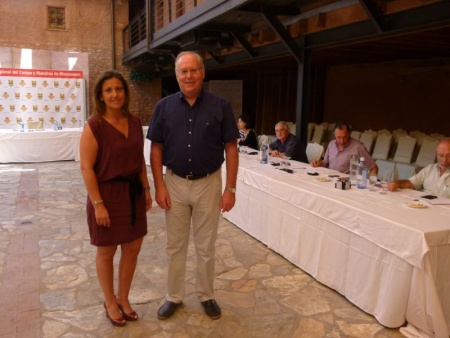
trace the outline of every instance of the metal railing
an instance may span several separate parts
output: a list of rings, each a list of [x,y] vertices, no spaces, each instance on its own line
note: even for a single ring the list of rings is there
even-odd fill
[[[146,9],[143,9],[136,17],[135,16],[123,30],[123,38],[124,52],[126,52],[134,46],[138,45],[141,41],[148,39],[152,39],[153,34],[202,3],[207,0],[149,0],[149,14],[150,16],[148,21],[149,27],[149,36],[147,36],[147,16]]]
[[[135,16],[123,30],[124,48],[125,53],[131,48],[147,38],[146,15],[146,10],[144,8],[136,17]]]

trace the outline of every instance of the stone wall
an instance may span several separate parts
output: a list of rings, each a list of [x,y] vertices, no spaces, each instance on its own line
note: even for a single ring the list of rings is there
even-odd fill
[[[130,76],[130,68],[122,64],[123,45],[122,47],[122,31],[128,23],[128,0],[114,0],[114,47],[112,37],[112,25],[111,0],[0,0],[0,48],[10,48],[14,50],[24,48],[31,49],[33,53],[33,68],[47,68],[60,69],[61,64],[56,65],[49,61],[49,52],[77,52],[88,56],[87,69],[75,69],[83,71],[87,84],[89,99],[97,77],[102,71],[114,68],[122,73],[128,80]],[[141,117],[143,123],[147,124],[154,106],[161,95],[161,81],[154,81],[146,83],[137,82],[133,83],[129,81],[132,99],[131,112]],[[66,30],[48,29],[48,6],[64,7]],[[2,63],[0,67],[20,67]],[[89,105],[92,110],[91,99]]]

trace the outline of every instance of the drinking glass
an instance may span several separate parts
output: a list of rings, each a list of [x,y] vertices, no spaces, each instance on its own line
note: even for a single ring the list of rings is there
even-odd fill
[[[287,155],[283,154],[281,155],[282,159],[281,163],[282,167],[286,169],[290,167],[290,163],[289,161],[291,157],[289,156],[285,156]]]
[[[382,191],[381,190],[380,194],[387,194],[388,188],[388,181],[389,181],[387,177],[382,177],[381,180],[380,185],[381,183]]]
[[[239,149],[240,153],[245,154],[248,152],[247,146],[240,146]]]
[[[356,184],[357,176],[357,171],[359,162],[359,158],[358,154],[354,154],[350,156],[350,164],[349,162],[350,168],[350,180],[352,184]]]
[[[371,185],[371,189],[370,187],[369,191],[376,191],[375,186],[375,185],[377,182],[377,176],[372,175],[372,176],[369,177],[369,181]]]

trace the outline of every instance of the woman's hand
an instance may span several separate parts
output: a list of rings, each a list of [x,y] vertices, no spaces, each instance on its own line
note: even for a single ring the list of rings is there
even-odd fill
[[[95,212],[95,217],[97,225],[106,227],[110,227],[110,219],[109,214],[103,202],[94,206]]]

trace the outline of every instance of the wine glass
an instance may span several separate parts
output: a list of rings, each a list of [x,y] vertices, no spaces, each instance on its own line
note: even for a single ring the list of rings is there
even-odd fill
[[[376,191],[375,186],[375,185],[377,182],[377,176],[373,175],[372,174],[369,178],[369,181],[371,185],[371,189],[370,187],[369,191]]]
[[[289,161],[291,157],[289,156],[284,155],[286,154],[281,154],[282,160],[281,165],[282,163],[283,168],[288,169],[290,167],[290,163]]]
[[[381,190],[380,194],[387,194],[388,188],[388,177],[384,176],[381,179],[380,185],[381,183],[382,191]]]

